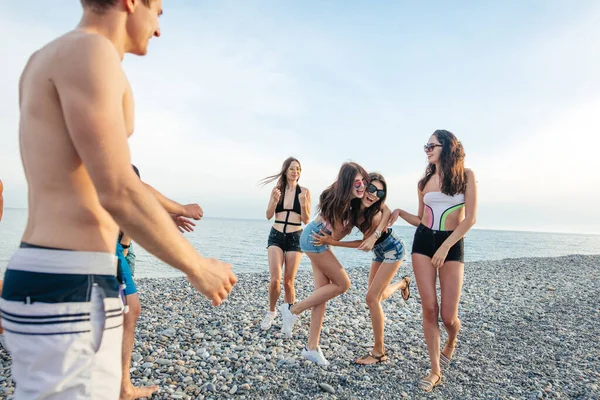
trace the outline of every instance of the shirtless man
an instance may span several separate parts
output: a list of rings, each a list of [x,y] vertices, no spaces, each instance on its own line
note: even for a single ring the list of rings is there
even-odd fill
[[[133,131],[133,103],[131,90],[121,64],[125,53],[145,55],[150,37],[159,36],[158,18],[162,11],[162,0],[82,0],[83,16],[78,28],[49,43],[30,57],[20,79],[19,90],[21,155],[28,184],[28,219],[21,246],[12,257],[7,269],[0,306],[7,347],[12,357],[12,373],[16,386],[15,399],[37,398],[54,399],[118,399],[121,383],[122,304],[118,296],[115,254],[119,226],[138,243],[161,260],[182,271],[193,286],[217,306],[227,297],[237,280],[230,265],[217,260],[204,258],[179,234],[173,221],[132,170],[127,139]]]

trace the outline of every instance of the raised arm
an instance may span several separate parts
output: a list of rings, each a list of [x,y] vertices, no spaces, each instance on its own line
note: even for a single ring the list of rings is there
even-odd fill
[[[125,231],[139,244],[160,259],[185,273],[192,284],[216,304],[225,299],[237,279],[231,271],[231,266],[202,257],[177,231],[169,216],[138,178],[131,167],[123,107],[123,98],[127,85],[125,76],[122,70],[119,57],[112,43],[100,36],[89,35],[72,45],[71,52],[62,55],[74,66],[55,77],[55,83],[64,113],[66,124],[74,146],[95,187],[101,204],[111,215],[120,227]]]
[[[465,193],[465,217],[453,232],[442,244],[432,258],[432,265],[437,268],[442,266],[450,248],[466,235],[466,234],[476,222],[477,206],[477,191],[475,175],[472,170],[468,169],[466,170],[467,180],[467,185]]]
[[[303,188],[299,196],[299,200],[301,208],[301,222],[307,225],[310,221],[311,203],[311,199],[310,192],[307,188]]]
[[[276,186],[272,191],[270,197],[268,205],[266,212],[266,216],[267,220],[270,220],[274,216],[276,208],[280,198],[281,198],[281,192]]]
[[[173,200],[168,198],[161,193],[156,189],[150,185],[144,182],[145,187],[151,192],[161,205],[167,212],[176,216],[182,216],[196,220],[200,220],[203,216],[203,210],[198,204],[194,203],[183,205]]]

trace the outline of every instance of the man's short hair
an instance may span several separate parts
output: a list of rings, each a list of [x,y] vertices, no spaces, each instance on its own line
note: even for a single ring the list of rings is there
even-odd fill
[[[94,11],[99,13],[103,13],[115,6],[119,0],[80,0],[83,7],[86,8],[90,8]],[[152,0],[141,0],[142,3],[148,7],[149,7]]]

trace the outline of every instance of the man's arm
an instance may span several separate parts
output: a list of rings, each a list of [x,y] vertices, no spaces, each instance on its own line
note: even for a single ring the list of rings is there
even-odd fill
[[[149,184],[144,183],[145,187],[151,192],[161,205],[167,212],[176,216],[182,216],[196,220],[200,220],[203,216],[203,211],[201,207],[197,204],[191,203],[192,204],[183,205],[175,201],[168,198],[161,193]]]
[[[111,215],[120,227],[125,231],[139,244],[160,259],[185,273],[192,284],[216,304],[224,300],[237,280],[229,265],[202,257],[177,231],[169,216],[138,178],[131,167],[123,109],[123,99],[126,83],[119,57],[112,43],[100,36],[89,35],[72,45],[71,52],[63,55],[65,64],[70,66],[56,76],[55,83],[62,105],[66,124],[73,143],[95,187],[102,205]]]

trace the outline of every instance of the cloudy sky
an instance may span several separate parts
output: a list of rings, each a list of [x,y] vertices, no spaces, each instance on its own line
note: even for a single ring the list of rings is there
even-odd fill
[[[123,64],[133,87],[136,104],[136,130],[130,142],[134,163],[140,168],[143,179],[176,201],[201,203],[208,217],[263,218],[271,187],[259,188],[257,181],[278,171],[284,159],[293,154],[304,165],[301,183],[312,191],[314,199],[335,177],[340,164],[349,159],[360,163],[369,171],[383,172],[389,183],[389,205],[417,212],[416,183],[427,165],[422,146],[436,128],[453,131],[463,143],[467,154],[466,164],[476,172],[479,191],[478,228],[600,233],[600,179],[598,175],[600,143],[600,2],[578,0],[570,2],[548,0],[383,2],[359,1],[211,1],[163,0],[162,37],[152,40],[147,57],[127,56]],[[19,75],[29,55],[48,41],[76,26],[82,13],[78,0],[40,0],[2,3],[0,17],[1,54],[0,73],[0,178],[5,182],[5,206],[26,208],[26,186],[18,149],[17,87]]]

